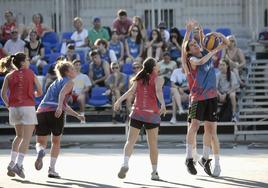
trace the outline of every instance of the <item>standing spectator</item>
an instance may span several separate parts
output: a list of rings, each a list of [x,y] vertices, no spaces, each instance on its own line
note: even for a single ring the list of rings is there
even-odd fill
[[[129,29],[129,36],[125,41],[125,43],[126,55],[129,60],[130,58],[132,62],[137,61],[141,62],[142,60],[143,49],[143,45],[142,36],[138,26],[134,25],[132,25]]]
[[[170,38],[170,34],[168,30],[167,29],[165,22],[161,21],[158,25],[158,28],[160,33],[163,40],[164,41],[167,43],[168,42]]]
[[[6,22],[1,26],[0,33],[0,42],[4,45],[8,39],[9,40],[11,37],[11,32],[15,27],[16,29],[16,23],[15,19],[13,15],[13,12],[9,11],[5,11],[4,17],[5,17]]]
[[[32,30],[29,35],[30,35],[30,42],[26,42],[26,44],[24,49],[26,56],[30,59],[30,63],[33,64],[35,64],[39,70],[43,68],[43,66],[47,64],[46,61],[44,61],[45,50],[43,44],[38,40],[39,38],[36,31],[34,30]]]
[[[217,81],[218,97],[220,103],[225,103],[230,99],[232,107],[232,109],[227,109],[227,111],[231,110],[232,112],[232,121],[236,122],[237,121],[236,106],[236,91],[239,87],[239,82],[234,72],[231,71],[231,69],[229,61],[226,59],[222,59],[220,62],[219,66],[220,72],[217,77]]]
[[[80,60],[80,58],[79,54],[75,53],[75,45],[73,43],[69,43],[67,46],[67,52],[65,56],[66,60],[70,62],[74,61],[75,60]]]
[[[112,99],[112,106],[114,106],[115,101],[118,100],[121,96],[126,90],[127,80],[127,75],[123,73],[120,72],[120,67],[118,63],[116,62],[112,62],[110,67],[111,67],[112,72],[106,80],[105,83],[107,88],[109,88],[109,89],[106,94],[110,94]],[[112,119],[115,124],[115,119],[116,113],[113,109],[112,118]]]
[[[132,20],[134,25],[137,25],[139,28],[140,29],[143,41],[146,42],[147,38],[147,32],[145,28],[144,24],[141,18],[142,17],[136,16],[134,16]]]
[[[116,62],[117,60],[117,59],[116,55],[114,51],[108,48],[108,42],[104,39],[97,39],[95,42],[94,46],[98,48],[97,49],[99,52],[102,60],[103,60],[109,63],[110,64],[112,62]]]
[[[80,114],[83,116],[85,115],[84,110],[85,112],[85,105],[89,90],[92,85],[92,84],[89,78],[86,74],[83,74],[79,71],[81,71],[81,64],[80,60],[75,60],[72,62],[76,71],[76,76],[73,80],[74,84],[72,96],[72,101],[73,103],[77,102],[79,105],[80,110]],[[85,121],[81,119],[81,123],[85,123]]]
[[[90,52],[90,57],[92,58],[92,62],[90,63],[89,74],[89,78],[91,79],[93,87],[94,85],[103,86],[101,87],[105,86],[105,81],[109,75],[110,74],[109,65],[106,61],[102,60],[98,51],[96,50],[94,50]]]
[[[100,17],[94,17],[93,22],[93,28],[89,30],[88,35],[89,41],[91,46],[93,46],[96,40],[99,39],[104,39],[108,41],[110,40],[110,37],[108,32],[107,29],[101,26],[101,21]]]
[[[170,78],[172,73],[175,68],[177,68],[177,65],[175,61],[172,61],[170,56],[169,52],[165,52],[163,55],[163,60],[159,62],[160,69],[159,74],[160,76],[164,78],[164,85],[170,85]]]
[[[181,47],[183,38],[180,33],[178,29],[175,27],[173,27],[170,31],[170,39],[167,45],[168,51],[170,52],[171,58],[174,61],[178,62],[180,61],[181,51]]]
[[[43,17],[41,13],[36,13],[38,14],[34,14],[32,18],[32,22],[29,27],[28,29],[29,31],[34,30],[37,32],[38,37],[40,37],[40,38],[44,36],[44,34],[48,32],[52,32],[52,29],[46,25],[44,23]]]
[[[125,38],[128,34],[129,29],[132,24],[131,18],[130,20],[127,15],[127,11],[122,9],[120,9],[117,13],[117,18],[114,20],[112,26],[113,24],[113,29],[115,29],[116,30],[118,35],[119,35],[119,38],[121,41],[125,39]]]
[[[24,50],[25,42],[19,38],[18,34],[18,30],[17,28],[13,28],[11,31],[11,39],[10,39],[5,43],[4,48],[4,53],[6,54],[13,55],[19,52],[24,52]]]
[[[153,29],[151,34],[151,38],[150,36],[149,40],[146,45],[147,53],[147,57],[154,57],[157,61],[160,60],[162,54],[163,40],[162,40],[160,32],[156,29]]]
[[[109,42],[109,50],[113,50],[115,53],[117,60],[117,62],[121,65],[125,64],[124,63],[124,47],[123,43],[119,40],[117,33],[114,29],[111,33],[111,40]]]

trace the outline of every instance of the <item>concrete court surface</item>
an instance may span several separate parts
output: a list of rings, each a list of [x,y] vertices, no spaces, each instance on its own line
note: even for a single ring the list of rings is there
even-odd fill
[[[18,177],[11,178],[6,175],[6,167],[9,161],[9,156],[10,150],[0,150],[0,187],[10,188],[37,187],[55,187],[62,188],[81,187],[85,188],[88,187],[97,188],[102,187],[113,188],[117,187],[132,188],[173,188],[177,187],[188,188],[207,188],[211,187],[216,188],[226,188],[230,187],[245,188],[268,188],[268,149],[249,149],[245,146],[239,146],[232,149],[222,149],[221,161],[222,171],[221,177],[217,178],[208,177],[200,166],[197,165],[198,175],[194,176],[188,174],[184,165],[185,155],[185,149],[180,149],[176,148],[170,149],[159,149],[159,162],[158,169],[161,181],[154,181],[150,180],[151,167],[147,148],[139,148],[135,149],[134,153],[130,159],[130,169],[126,178],[122,180],[117,178],[117,173],[122,163],[122,149],[104,149],[106,148],[83,149],[77,148],[63,149],[56,166],[56,170],[60,173],[62,179],[52,179],[47,177],[47,173],[49,162],[48,154],[44,159],[44,165],[42,171],[36,171],[34,167],[35,154],[35,150],[29,150],[29,154],[26,157],[24,163],[26,178],[22,179]],[[197,150],[201,153],[200,149]]]

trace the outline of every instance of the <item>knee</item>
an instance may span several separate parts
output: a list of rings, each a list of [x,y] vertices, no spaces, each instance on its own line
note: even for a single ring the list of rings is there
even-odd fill
[[[52,144],[55,146],[60,146],[60,139],[58,138],[52,138]]]
[[[193,134],[197,133],[198,129],[199,129],[199,125],[197,124],[192,124],[191,126],[190,124],[189,131],[189,132]]]
[[[235,99],[236,97],[236,96],[235,92],[231,92],[229,95],[231,99]]]

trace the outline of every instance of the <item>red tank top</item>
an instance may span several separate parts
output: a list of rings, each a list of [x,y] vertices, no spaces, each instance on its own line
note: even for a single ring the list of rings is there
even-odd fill
[[[10,91],[9,100],[9,106],[13,107],[24,106],[35,106],[34,95],[34,73],[29,69],[19,69],[21,70],[17,70],[12,73],[11,74],[8,81],[9,85],[9,93]]]
[[[136,95],[133,107],[133,111],[130,115],[131,118],[139,120],[144,122],[155,123],[160,123],[160,113],[158,105],[158,102],[156,94],[155,80],[157,76],[154,72],[152,75],[151,73],[149,80],[149,84],[144,85],[142,80],[138,80],[137,82]]]

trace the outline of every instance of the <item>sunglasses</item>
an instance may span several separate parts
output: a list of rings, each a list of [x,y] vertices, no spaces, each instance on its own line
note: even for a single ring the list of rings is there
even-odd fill
[[[13,34],[17,34],[19,32],[15,31],[10,32]]]
[[[112,67],[112,70],[117,69],[119,69],[119,67]]]

